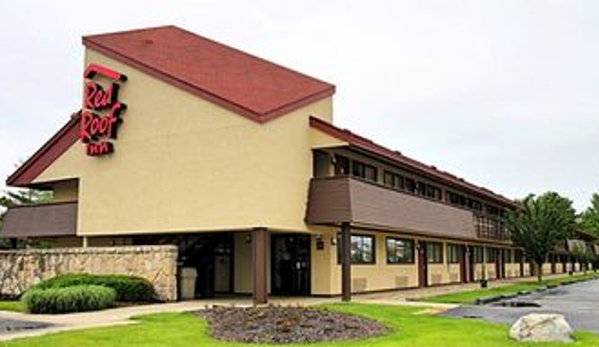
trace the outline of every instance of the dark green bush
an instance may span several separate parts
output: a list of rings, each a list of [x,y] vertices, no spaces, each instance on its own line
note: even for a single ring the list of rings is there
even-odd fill
[[[143,302],[152,301],[154,297],[154,289],[152,284],[145,279],[139,277],[126,275],[102,275],[80,274],[63,274],[47,280],[43,281],[31,289],[39,289],[62,288],[80,285],[95,285],[108,287],[116,290],[116,301],[125,302]]]
[[[90,285],[79,285],[75,286],[62,288],[34,289],[28,291],[22,296],[21,300],[26,306],[29,312],[50,314],[59,313],[78,312],[98,310],[110,307],[114,304],[116,297],[116,290],[104,286]]]

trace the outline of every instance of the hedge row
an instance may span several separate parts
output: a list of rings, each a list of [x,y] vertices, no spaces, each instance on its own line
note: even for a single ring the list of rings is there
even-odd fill
[[[42,289],[31,289],[24,294],[21,299],[25,304],[31,313],[62,313],[98,310],[113,306],[117,295],[115,290],[104,286],[92,285],[79,285],[70,287]]]
[[[116,301],[123,302],[144,302],[153,301],[155,294],[153,285],[145,279],[139,277],[124,275],[102,275],[80,274],[64,274],[41,282],[32,288],[34,290],[51,289],[64,288],[83,285],[90,285],[107,287],[113,289],[116,293]]]

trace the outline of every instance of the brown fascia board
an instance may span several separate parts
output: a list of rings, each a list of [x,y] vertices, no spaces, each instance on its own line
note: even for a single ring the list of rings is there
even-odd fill
[[[338,128],[331,124],[315,117],[310,117],[310,126],[311,126],[350,144],[350,145],[386,158],[397,164],[407,167],[417,172],[437,179],[451,186],[466,190],[472,193],[483,196],[493,201],[519,209],[521,205],[515,201],[510,200],[503,196],[495,193],[488,189],[477,186],[449,173],[439,170],[433,166],[429,166],[414,159],[407,157],[400,152],[392,150],[378,144],[371,140],[354,133],[346,129]]]
[[[132,67],[160,80],[184,90],[199,97],[222,107],[239,115],[243,116],[256,122],[262,124],[307,105],[333,95],[335,92],[335,86],[332,86],[328,89],[310,95],[300,100],[297,100],[264,113],[257,113],[231,101],[220,97],[203,89],[191,85],[182,80],[164,72],[158,70],[148,65],[119,53],[109,48],[92,41],[87,37],[83,37],[82,42],[87,48],[91,49]]]
[[[44,171],[48,167],[61,155],[77,141],[78,137],[78,130],[79,118],[73,115],[69,121],[41,147],[11,175],[6,179],[6,186],[25,187],[30,185],[36,177]]]

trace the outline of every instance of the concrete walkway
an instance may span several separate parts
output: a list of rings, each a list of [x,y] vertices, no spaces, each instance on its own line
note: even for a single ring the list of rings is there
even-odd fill
[[[215,305],[248,307],[252,305],[251,299],[246,297],[188,301],[172,303],[143,305],[118,308],[99,311],[58,315],[38,315],[16,312],[0,311],[0,320],[17,320],[53,324],[49,327],[37,330],[25,330],[8,333],[0,334],[0,341],[5,341],[17,338],[36,336],[57,332],[118,325],[136,324],[136,321],[129,319],[135,316],[160,313],[171,313],[195,311]],[[353,302],[375,304],[410,306],[416,306],[426,308],[425,312],[438,313],[457,307],[457,305],[409,301],[419,298],[468,290],[479,289],[477,282],[471,284],[460,284],[382,293],[357,295],[353,296]],[[306,306],[340,302],[340,298],[271,298],[270,303],[275,305]],[[490,282],[488,287],[495,287],[532,280],[530,277]],[[563,275],[546,276],[547,278],[565,276]]]
[[[16,312],[0,311],[0,320],[12,320],[52,324],[47,328],[35,330],[24,330],[0,334],[0,342],[18,338],[38,336],[50,333],[100,327],[131,324],[136,324],[136,320],[129,320],[135,316],[162,313],[172,313],[197,311],[214,305],[248,307],[253,306],[250,298],[228,298],[224,299],[186,301],[171,303],[133,306],[109,309],[100,311],[55,315],[32,314]],[[338,299],[322,298],[275,298],[269,301],[273,305],[306,306],[323,304],[338,301]]]
[[[427,297],[473,290],[480,289],[479,282],[463,284],[455,284],[438,286],[423,288],[419,288],[390,292],[367,294],[358,295],[354,297],[356,301],[367,303],[375,303],[382,302],[386,303],[411,301]],[[526,277],[522,278],[507,279],[496,281],[488,281],[488,288],[495,288],[518,283],[536,281],[536,278],[532,277]],[[558,274],[554,275],[543,275],[544,279],[558,278],[568,276],[567,274]]]

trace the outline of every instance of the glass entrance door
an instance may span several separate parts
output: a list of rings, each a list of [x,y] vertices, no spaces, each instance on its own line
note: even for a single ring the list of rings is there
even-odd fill
[[[272,251],[272,291],[274,295],[297,296],[303,296],[310,295],[310,235],[288,234],[273,234],[271,239],[272,243],[271,247]]]

